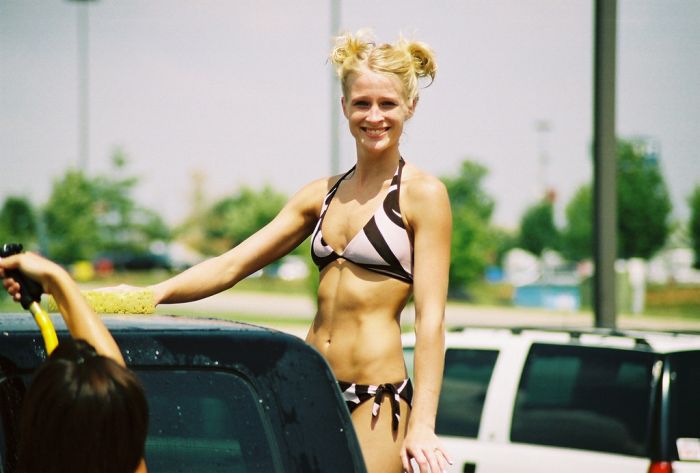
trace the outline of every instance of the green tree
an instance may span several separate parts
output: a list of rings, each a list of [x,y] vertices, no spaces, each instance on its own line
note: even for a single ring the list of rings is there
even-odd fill
[[[649,259],[663,246],[670,231],[671,202],[667,188],[659,167],[656,155],[649,152],[645,142],[641,140],[624,141],[620,140],[617,147],[618,227],[619,232],[618,245],[618,256],[625,259],[636,257]]]
[[[48,242],[48,256],[62,263],[70,263],[77,260],[93,258],[100,248],[100,234],[95,206],[95,192],[93,183],[80,171],[69,169],[61,179],[54,181],[52,192],[44,209],[43,217],[45,222]]]
[[[224,198],[215,203],[208,212],[204,220],[205,246],[199,250],[209,254],[218,254],[239,244],[272,220],[283,207],[287,199],[285,195],[275,191],[269,186],[265,186],[260,192],[247,187],[242,187],[236,194]]]
[[[591,186],[587,184],[579,188],[567,205],[565,210],[566,224],[561,234],[561,246],[562,254],[568,259],[572,261],[579,261],[592,258],[593,213],[592,210],[592,190]]]
[[[495,256],[490,263],[502,266],[505,257],[509,251],[517,247],[518,247],[518,235],[513,230],[497,227],[491,227],[491,237],[493,241],[495,249]]]
[[[97,213],[97,219],[100,232],[100,241],[101,251],[112,252],[124,251],[138,253],[143,253],[147,250],[151,242],[158,240],[166,241],[170,239],[170,231],[162,219],[156,212],[138,205],[131,196],[133,190],[139,182],[138,178],[131,176],[122,176],[127,166],[127,159],[121,151],[117,151],[113,157],[113,169],[109,176],[98,176],[92,180],[95,203],[94,209]]]
[[[443,177],[442,180],[448,191],[452,212],[453,222],[452,245],[450,271],[450,293],[454,296],[463,296],[467,294],[469,286],[481,278],[487,265],[495,261],[495,253],[497,249],[490,222],[494,207],[494,200],[482,187],[482,182],[488,171],[484,166],[468,160],[462,162],[459,174],[455,177]]]
[[[649,259],[657,251],[662,248],[671,230],[670,220],[671,204],[667,188],[659,167],[656,155],[650,151],[646,142],[642,140],[619,140],[617,148],[617,199],[618,257],[627,259],[634,257]],[[593,220],[591,187],[587,186],[577,193],[567,207],[567,225],[564,239],[565,254],[571,258],[577,258],[591,255],[592,224]]]
[[[0,243],[13,242],[18,242],[23,244],[27,248],[34,244],[37,238],[37,232],[36,213],[30,201],[23,197],[11,196],[6,198],[5,202],[0,210]]]
[[[694,259],[694,267],[700,270],[700,185],[697,185],[689,198],[690,213],[689,228],[690,239],[695,258]]]
[[[554,222],[554,213],[553,204],[550,199],[543,199],[542,201],[528,208],[522,218],[520,225],[520,232],[518,243],[520,247],[534,254],[539,255],[546,249],[550,249],[555,250],[559,248],[559,234]]]
[[[126,163],[126,157],[119,151],[113,156],[113,169],[109,176],[86,177],[81,171],[68,170],[62,178],[55,181],[50,198],[44,209],[43,216],[47,232],[49,256],[63,263],[70,263],[81,259],[91,260],[100,252],[122,251],[145,252],[153,240],[168,240],[170,236],[167,226],[155,212],[137,205],[130,195],[139,180],[132,177],[112,177],[123,173]]]

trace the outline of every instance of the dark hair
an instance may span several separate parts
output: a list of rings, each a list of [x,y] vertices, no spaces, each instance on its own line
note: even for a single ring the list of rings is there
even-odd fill
[[[67,340],[61,342],[46,362],[36,373],[23,403],[20,423],[18,457],[18,472],[23,473],[134,473],[143,457],[148,424],[148,408],[143,387],[135,374],[109,358],[97,354],[92,346],[83,340]]]

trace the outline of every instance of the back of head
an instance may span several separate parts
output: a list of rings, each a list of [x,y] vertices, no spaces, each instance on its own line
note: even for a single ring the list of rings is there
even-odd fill
[[[47,361],[36,373],[23,403],[19,434],[18,471],[24,473],[134,473],[143,457],[148,421],[148,409],[143,388],[134,374],[111,359],[97,354],[91,346],[83,341],[66,340],[60,344]]]
[[[364,69],[397,76],[403,86],[404,98],[409,103],[418,100],[419,78],[430,77],[431,84],[437,72],[437,67],[433,51],[424,43],[400,38],[396,43],[376,45],[370,33],[366,30],[361,30],[357,34],[345,33],[336,38],[334,48],[330,56],[331,63],[336,67],[336,71],[341,81],[343,92],[346,96],[348,80],[352,75],[360,72]]]

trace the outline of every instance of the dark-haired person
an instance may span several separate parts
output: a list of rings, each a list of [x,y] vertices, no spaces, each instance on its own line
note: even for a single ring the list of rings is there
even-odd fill
[[[19,270],[42,285],[44,292],[53,296],[73,339],[62,341],[35,374],[24,399],[20,416],[19,442],[17,464],[19,473],[145,473],[144,449],[148,423],[148,408],[143,388],[139,380],[126,366],[118,346],[103,322],[92,310],[67,272],[56,264],[34,253],[23,253],[0,259],[0,276],[8,293],[18,300],[20,287],[16,281],[5,274],[5,270]]]
[[[448,195],[442,183],[403,158],[398,148],[405,122],[413,116],[418,102],[419,79],[433,79],[437,69],[433,52],[425,43],[402,39],[392,44],[377,44],[367,34],[341,34],[330,56],[342,83],[342,107],[356,146],[356,164],[346,173],[313,181],[297,192],[269,224],[230,251],[203,262],[163,282],[152,286],[156,303],[178,303],[201,299],[231,287],[242,279],[293,250],[308,237],[312,236],[312,256],[320,271],[317,305],[318,309],[306,340],[328,360],[348,404],[368,469],[372,473],[411,471],[410,459],[417,461],[421,472],[443,472],[450,460],[433,432],[444,363],[444,317],[450,255],[451,217]],[[415,388],[406,371],[401,344],[400,315],[411,294],[415,303]],[[318,130],[299,125],[299,131],[310,140],[318,140]],[[289,154],[307,152],[302,149]]]

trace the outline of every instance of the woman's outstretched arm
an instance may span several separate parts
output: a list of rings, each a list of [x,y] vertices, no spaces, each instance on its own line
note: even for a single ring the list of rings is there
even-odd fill
[[[312,232],[319,214],[323,197],[327,191],[328,179],[320,179],[307,185],[294,195],[275,218],[268,224],[246,240],[222,255],[206,260],[167,280],[149,287],[154,291],[155,304],[188,302],[213,295],[231,287],[241,280],[270,263],[287,254],[295,248]]]

